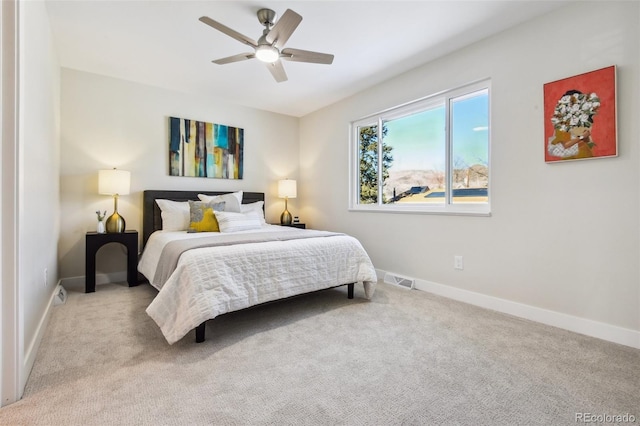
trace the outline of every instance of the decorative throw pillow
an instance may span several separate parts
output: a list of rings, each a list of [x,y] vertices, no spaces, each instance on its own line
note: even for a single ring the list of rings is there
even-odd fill
[[[171,231],[184,231],[188,229],[190,220],[190,209],[188,201],[180,202],[163,199],[157,199],[156,202],[161,210],[162,226],[162,230]]]
[[[214,211],[220,211],[224,209],[225,204],[224,202],[216,203],[208,203],[201,201],[189,201],[190,211],[190,220],[188,232],[221,232]]]
[[[258,201],[251,203],[245,204],[241,204],[240,209],[241,207],[241,213],[246,213],[253,212],[257,213],[260,219],[262,224],[265,224],[266,222],[264,214],[264,201]]]
[[[221,232],[233,232],[257,229],[262,227],[258,214],[254,212],[244,213],[239,213],[223,211],[216,211],[215,213],[219,226]]]
[[[243,191],[239,191],[237,192],[213,196],[204,194],[198,194],[198,198],[202,201],[212,203],[226,202],[225,206],[224,211],[235,212],[241,212],[240,206],[242,201]]]

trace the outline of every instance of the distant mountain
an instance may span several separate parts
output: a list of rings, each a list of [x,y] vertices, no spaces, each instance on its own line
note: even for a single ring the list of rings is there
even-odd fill
[[[431,189],[443,188],[445,183],[445,178],[444,171],[428,170],[389,170],[389,177],[385,183],[384,194],[387,199],[394,197],[394,189],[396,196],[414,187],[421,187],[427,186]],[[488,186],[488,168],[483,165],[477,164],[467,168],[454,170],[454,188],[483,188]]]

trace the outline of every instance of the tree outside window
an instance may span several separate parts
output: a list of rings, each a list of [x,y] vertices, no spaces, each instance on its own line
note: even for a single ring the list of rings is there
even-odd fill
[[[378,149],[378,125],[359,127],[359,163],[360,177],[359,181],[360,185],[360,203],[365,204],[374,204],[378,202],[378,193],[379,183],[378,176],[379,172],[378,167],[378,160],[379,156]],[[389,168],[393,160],[391,153],[392,147],[384,143],[384,139],[388,132],[387,126],[382,125],[382,182],[384,183],[389,176]],[[385,202],[383,193],[383,203]]]

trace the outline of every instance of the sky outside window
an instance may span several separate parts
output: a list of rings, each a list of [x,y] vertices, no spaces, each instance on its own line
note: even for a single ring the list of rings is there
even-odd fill
[[[385,139],[385,143],[393,147],[392,154],[394,159],[390,170],[444,170],[445,166],[445,110],[443,106],[386,122],[388,133]]]
[[[454,168],[462,167],[463,166],[468,167],[479,164],[484,165],[488,165],[488,93],[484,91],[471,97],[466,97],[452,102],[453,127],[452,140]]]
[[[393,147],[392,154],[394,159],[390,169],[394,171],[407,170],[434,170],[443,171],[445,167],[445,107],[440,107],[386,122],[388,133],[385,142]],[[454,162],[457,158],[468,166],[476,164],[488,165],[488,94],[484,91],[478,95],[453,102],[453,142]]]

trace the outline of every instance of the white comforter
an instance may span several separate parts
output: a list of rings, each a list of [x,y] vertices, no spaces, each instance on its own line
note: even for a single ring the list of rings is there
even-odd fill
[[[188,234],[184,232],[172,232],[160,231],[150,235],[138,268],[160,292],[145,311],[159,326],[167,341],[171,344],[179,340],[200,324],[219,315],[262,303],[348,283],[363,282],[366,297],[370,298],[374,292],[377,279],[373,265],[359,241],[348,235],[212,247],[193,249],[182,254],[175,270],[164,285],[152,282],[163,245],[176,238],[195,238],[212,235],[212,233]],[[260,230],[242,232],[281,232],[284,227],[265,225]]]

